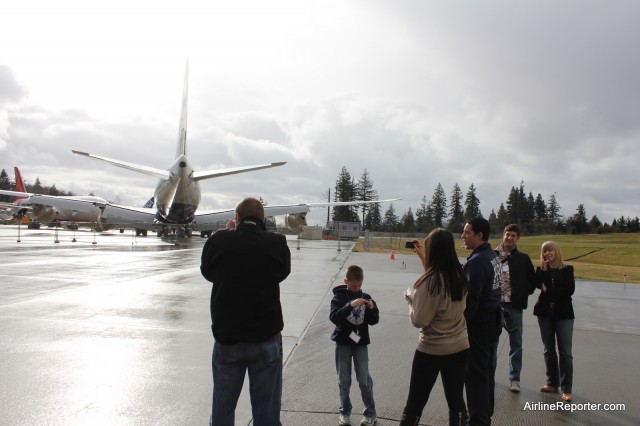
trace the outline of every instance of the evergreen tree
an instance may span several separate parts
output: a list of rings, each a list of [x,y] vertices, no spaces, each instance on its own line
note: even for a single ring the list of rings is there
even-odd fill
[[[496,229],[502,230],[508,223],[509,225],[508,219],[509,219],[505,208],[503,203],[501,203],[499,210],[498,209],[496,220],[497,218],[497,223],[498,227]]]
[[[402,231],[405,232],[410,233],[415,232],[416,229],[415,224],[415,218],[411,208],[409,207],[407,211],[402,217],[400,223],[401,221]]]
[[[377,192],[373,188],[373,181],[369,175],[367,169],[365,169],[359,179],[356,186],[356,199],[363,201],[371,201],[377,199]],[[367,211],[371,208],[371,204],[362,204],[361,207],[363,223],[363,228],[367,229],[366,226],[365,219]]]
[[[390,203],[389,207],[385,213],[382,224],[382,229],[387,232],[394,232],[396,228],[398,223],[398,219],[395,213],[395,210],[392,203]]]
[[[462,200],[463,198],[462,192],[458,184],[455,182],[451,195],[450,200],[449,217],[448,230],[455,234],[462,232],[465,222]]]
[[[498,222],[497,215],[493,209],[492,210],[489,216],[488,221],[492,230],[494,230],[494,232],[502,230],[505,227],[500,227]]]
[[[547,207],[547,222],[554,228],[561,223],[562,216],[558,213],[560,212],[560,207],[556,199],[555,193],[550,196]]]
[[[547,218],[547,208],[545,203],[540,193],[538,193],[534,203],[534,220],[540,223],[544,223]]]
[[[380,203],[375,203],[370,206],[372,207],[367,211],[367,215],[365,221],[365,228],[373,231],[377,231],[381,230],[382,224],[382,218],[380,210]]]
[[[476,194],[476,189],[473,182],[468,189],[465,199],[465,205],[464,218],[466,222],[476,217],[483,217],[479,207],[480,201]]]
[[[434,191],[430,205],[431,206],[434,224],[435,227],[442,227],[447,217],[447,207],[446,196],[442,186],[439,182]]]
[[[594,215],[589,222],[589,225],[593,233],[594,232],[595,232],[599,234],[603,232],[603,226],[597,215]]]
[[[569,231],[573,234],[580,234],[589,232],[589,228],[585,209],[583,204],[580,204],[577,209],[577,213],[572,216],[568,219],[567,224]]]
[[[3,170],[0,173],[0,190],[13,190],[14,188],[12,183],[5,169],[1,169]],[[10,203],[12,199],[12,197],[4,195],[0,195],[0,200],[1,202]]]
[[[31,192],[35,193],[36,194],[43,194],[44,190],[40,181],[39,177],[37,177],[35,182],[33,186],[32,187]]]
[[[421,203],[416,213],[416,231],[423,233],[427,233],[434,228],[432,210],[429,203],[427,203],[426,196],[423,196]]]
[[[344,165],[338,177],[334,193],[334,201],[341,202],[355,201],[356,186],[351,176]],[[332,220],[336,221],[351,222],[359,222],[359,220],[355,206],[336,206],[333,211]]]

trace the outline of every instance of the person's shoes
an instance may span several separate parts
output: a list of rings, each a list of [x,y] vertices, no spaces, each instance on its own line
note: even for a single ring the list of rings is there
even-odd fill
[[[376,424],[377,420],[375,414],[374,416],[368,417],[365,416],[362,420],[360,424],[362,426],[373,426]]]
[[[349,415],[345,415],[341,414],[339,416],[339,420],[338,425],[341,426],[350,426],[351,424]]]
[[[547,393],[557,393],[558,391],[559,390],[555,387],[548,385],[543,385],[539,390],[540,392]]]
[[[515,380],[513,380],[509,383],[511,383],[510,387],[510,391],[515,392],[520,392],[520,382]]]
[[[570,393],[562,393],[561,399],[566,402],[571,402],[573,398],[573,395]]]

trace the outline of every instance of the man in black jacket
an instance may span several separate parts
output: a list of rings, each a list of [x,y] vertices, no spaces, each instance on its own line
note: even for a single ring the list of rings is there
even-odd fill
[[[201,261],[201,273],[209,281],[213,283],[210,306],[214,344],[212,362],[214,388],[210,424],[216,426],[233,426],[237,401],[242,388],[245,374],[248,369],[254,425],[280,425],[280,416],[282,385],[282,340],[283,318],[280,300],[280,283],[290,274],[290,253],[285,236],[266,231],[264,223],[264,209],[261,202],[254,198],[245,198],[235,208],[235,220],[230,220],[226,229],[215,232],[207,241],[203,249]]]
[[[504,309],[505,323],[508,330],[510,347],[509,356],[509,369],[510,391],[515,392],[520,392],[520,376],[522,365],[523,312],[528,306],[528,297],[535,291],[535,271],[530,257],[525,253],[520,252],[517,248],[517,242],[520,238],[520,230],[518,224],[509,224],[504,228],[503,241],[498,247],[496,251],[502,263],[502,305]]]
[[[463,267],[468,283],[468,291],[465,313],[470,347],[465,380],[469,419],[469,425],[490,425],[494,407],[495,385],[495,371],[497,363],[497,349],[501,326],[500,306],[501,290],[501,264],[496,254],[491,248],[488,242],[490,235],[490,224],[485,218],[477,217],[466,223],[462,235],[465,248],[473,251]]]

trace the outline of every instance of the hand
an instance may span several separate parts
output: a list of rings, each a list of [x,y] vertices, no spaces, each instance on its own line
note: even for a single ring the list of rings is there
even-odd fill
[[[543,282],[541,286],[542,293],[546,293],[547,289],[547,288]]]
[[[365,304],[366,304],[367,309],[374,309],[375,305],[373,301],[374,300],[366,300]]]
[[[359,299],[355,299],[350,302],[351,307],[354,308],[362,305],[367,303],[368,302],[366,299],[362,298],[357,298]]]
[[[226,229],[235,229],[236,227],[236,223],[235,219],[231,219],[227,222],[226,227]]]

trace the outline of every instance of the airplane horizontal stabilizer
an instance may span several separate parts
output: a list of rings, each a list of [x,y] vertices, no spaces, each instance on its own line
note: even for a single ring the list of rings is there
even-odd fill
[[[152,176],[162,179],[169,179],[171,173],[167,170],[159,169],[118,160],[100,156],[80,151],[72,150],[74,154],[88,157],[106,162],[118,167],[124,168],[133,171]]]
[[[198,172],[194,171],[193,176],[193,180],[198,181],[206,179],[241,173],[263,169],[282,166],[287,162],[278,162],[274,163],[259,165],[239,167],[233,168],[221,169],[209,171],[202,171]]]

